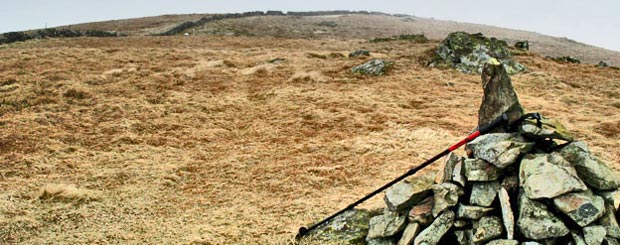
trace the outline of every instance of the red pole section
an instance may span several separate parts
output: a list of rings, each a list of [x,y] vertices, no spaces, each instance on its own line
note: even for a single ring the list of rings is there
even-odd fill
[[[476,138],[481,135],[480,131],[477,131],[471,134],[467,137],[454,145],[450,147],[449,147],[448,151],[451,152],[457,149],[467,143],[475,139]]]

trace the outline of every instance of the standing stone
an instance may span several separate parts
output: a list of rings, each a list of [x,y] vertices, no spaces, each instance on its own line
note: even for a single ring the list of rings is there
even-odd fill
[[[414,243],[416,245],[436,245],[439,241],[452,226],[455,218],[455,214],[450,210],[444,212],[438,217],[435,220],[430,226],[425,229],[415,238]]]
[[[467,159],[464,161],[465,167],[465,174],[468,181],[495,181],[500,177],[502,173],[501,169],[500,169],[489,163],[483,160],[479,159]]]
[[[487,207],[491,206],[492,203],[495,199],[500,188],[500,184],[499,181],[493,181],[489,182],[474,182],[472,186],[472,191],[471,191],[469,203],[475,205]]]
[[[459,184],[461,187],[465,187],[466,183],[466,180],[464,168],[464,164],[462,160],[458,162],[457,162],[455,166],[454,170],[452,174],[452,181]]]
[[[505,111],[508,115],[509,122],[517,121],[524,113],[524,111],[520,103],[517,95],[514,89],[510,78],[503,65],[497,59],[490,59],[484,66],[482,73],[482,84],[484,91],[483,99],[479,111],[479,118],[478,125],[482,126],[487,124],[496,118],[502,115]],[[497,133],[506,131],[503,127],[497,127],[491,131]]]
[[[484,160],[502,169],[507,167],[516,162],[521,155],[530,151],[534,145],[534,143],[525,142],[525,139],[516,133],[508,134],[510,133],[496,133],[492,134],[488,134],[478,137],[466,145],[467,149],[471,150],[475,158]]]
[[[602,244],[606,234],[606,231],[604,227],[600,226],[591,226],[587,227],[584,227],[583,231],[584,235],[585,242],[589,245],[598,245]]]
[[[579,178],[574,168],[556,152],[549,154],[526,154],[521,162],[520,171],[520,183],[524,190],[527,197],[531,199],[548,198],[553,198],[570,192],[587,190],[586,185]]]
[[[611,169],[604,163],[596,157],[592,156],[587,146],[584,142],[574,142],[564,147],[560,152],[563,157],[573,165],[584,182],[593,188],[600,190],[614,190],[620,188],[620,179],[615,171]]]
[[[406,221],[406,216],[400,214],[396,212],[389,212],[389,211],[382,215],[376,216],[370,219],[369,232],[368,230],[367,240],[378,238],[389,237],[395,235],[404,229]]]
[[[498,193],[499,200],[501,208],[502,217],[505,229],[506,229],[508,239],[513,239],[514,237],[514,229],[515,221],[513,212],[511,207],[509,194],[508,193],[506,189],[502,187]]]
[[[447,208],[455,206],[458,202],[459,197],[464,194],[463,189],[455,184],[449,183],[444,183],[440,184],[437,184],[432,187],[434,195],[434,205],[432,211],[433,217],[437,217],[440,213],[447,209]]]
[[[496,238],[500,237],[503,231],[500,217],[490,216],[486,216],[481,218],[478,222],[474,223],[473,238],[473,243],[479,243],[489,241]]]
[[[453,176],[456,164],[463,160],[463,158],[459,156],[455,153],[450,153],[440,168],[441,169],[443,169],[443,171],[439,171],[436,175],[435,183],[438,183],[436,184],[447,182],[452,180],[452,176]]]
[[[433,197],[428,197],[428,198],[424,200],[420,203],[413,207],[412,208],[409,213],[409,221],[412,222],[418,223],[423,226],[426,226],[430,224],[433,220],[432,211],[434,204]]]
[[[419,202],[425,198],[431,195],[430,186],[418,185],[414,185],[408,182],[402,181],[392,186],[386,190],[384,199],[388,207],[392,211],[401,211],[406,209],[410,207],[414,204]]]
[[[590,190],[584,192],[574,193],[570,193],[562,195],[553,199],[554,205],[562,212],[567,215],[581,227],[585,227],[602,216],[605,211],[605,205],[603,199],[600,197],[592,194]]]
[[[606,206],[606,211],[604,215],[597,221],[597,223],[605,228],[607,232],[607,235],[616,238],[620,238],[620,228],[616,218],[616,216],[612,206],[608,204]]]
[[[482,207],[476,206],[471,206],[460,204],[459,204],[457,208],[456,217],[459,219],[464,219],[477,220],[481,218],[488,213],[494,210],[493,209],[493,208]]]
[[[419,224],[418,224],[414,222],[413,223],[409,223],[405,229],[401,238],[397,244],[400,245],[411,245],[413,242],[415,237],[419,232],[421,228]]]
[[[522,234],[527,238],[535,240],[540,240],[557,237],[563,237],[569,233],[568,229],[561,220],[552,213],[548,211],[546,206],[539,202],[531,200],[523,193],[519,193],[519,199],[518,208],[519,212],[517,226]]]

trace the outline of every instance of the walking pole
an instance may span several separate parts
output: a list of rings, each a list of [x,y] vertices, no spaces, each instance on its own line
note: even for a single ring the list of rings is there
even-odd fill
[[[302,238],[318,227],[324,224],[348,210],[352,209],[363,202],[381,192],[400,181],[426,167],[437,160],[462,146],[463,145],[473,140],[479,136],[487,133],[500,124],[508,121],[508,115],[504,112],[502,115],[487,124],[482,126],[475,132],[471,134],[462,140],[446,149],[437,155],[427,160],[420,165],[412,168],[404,174],[388,183],[378,189],[356,201],[345,208],[337,212],[317,223],[307,228],[302,226],[296,236],[296,240]],[[520,122],[524,119],[530,117],[541,118],[537,112],[525,115],[516,121]]]

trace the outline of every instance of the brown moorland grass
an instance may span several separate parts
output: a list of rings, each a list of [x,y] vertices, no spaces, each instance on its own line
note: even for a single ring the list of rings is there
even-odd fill
[[[38,244],[43,243],[80,244],[88,243],[159,244],[290,244],[299,226],[321,219],[438,152],[474,128],[481,96],[480,77],[449,70],[432,69],[423,65],[436,43],[416,44],[405,42],[369,43],[359,40],[348,41],[234,37],[129,37],[116,39],[85,38],[35,41],[0,47],[0,227],[0,243]],[[511,77],[525,108],[559,120],[580,139],[585,140],[598,155],[615,168],[619,168],[620,71],[583,65],[558,64],[531,53],[525,53],[515,57],[529,68],[529,72]],[[334,56],[321,59],[307,57],[308,53],[346,53],[363,47],[369,49],[374,57],[381,57],[396,62],[392,71],[384,77],[366,77],[349,73],[350,68],[365,61]],[[70,193],[61,201],[40,197],[51,184],[54,194]],[[361,206],[367,208],[382,207],[381,196]],[[313,80],[314,75],[302,76],[300,72],[321,74],[321,82]],[[96,193],[96,198],[86,198],[80,193]],[[267,61],[283,57],[283,62],[272,64]]]

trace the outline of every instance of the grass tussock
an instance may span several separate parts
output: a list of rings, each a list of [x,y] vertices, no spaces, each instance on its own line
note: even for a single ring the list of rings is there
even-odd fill
[[[328,78],[321,74],[320,72],[316,71],[311,71],[307,72],[305,71],[299,71],[301,72],[296,72],[289,80],[289,81],[294,82],[308,82],[323,83],[328,81]]]

